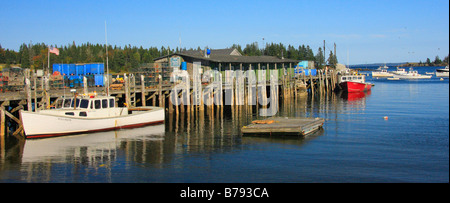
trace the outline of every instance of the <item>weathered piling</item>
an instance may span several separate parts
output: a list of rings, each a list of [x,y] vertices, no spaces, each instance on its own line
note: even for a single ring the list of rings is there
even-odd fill
[[[146,90],[145,85],[145,76],[143,75],[141,75],[141,98],[142,106],[146,106],[146,101],[145,97],[146,93],[145,88]]]

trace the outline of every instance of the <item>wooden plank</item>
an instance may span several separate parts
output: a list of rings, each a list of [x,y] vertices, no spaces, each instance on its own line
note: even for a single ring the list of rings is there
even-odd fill
[[[258,134],[256,135],[273,134],[284,134],[307,135],[319,129],[323,126],[324,120],[323,118],[298,118],[276,117],[272,117],[264,120],[266,124],[251,124],[247,126],[242,127],[241,132],[245,135]]]

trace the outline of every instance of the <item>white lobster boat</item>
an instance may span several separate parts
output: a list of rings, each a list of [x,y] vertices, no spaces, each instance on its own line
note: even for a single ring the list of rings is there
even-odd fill
[[[376,70],[378,71],[373,71],[372,73],[372,77],[376,78],[377,77],[390,77],[394,75],[394,74],[387,71],[388,69],[389,68],[385,65],[384,67],[380,67]]]
[[[401,74],[394,74],[393,78],[406,79],[429,79],[433,76],[429,75],[423,75],[418,73],[418,71],[416,71],[411,68],[410,69],[407,73]]]
[[[35,112],[27,111],[20,111],[23,126],[26,138],[42,138],[66,135],[84,133],[103,131],[125,128],[132,128],[155,124],[164,123],[165,113],[163,108],[159,107],[142,107],[132,108],[115,106],[115,98],[110,96],[94,96],[84,96],[58,99],[54,109],[43,110]]]
[[[436,70],[436,77],[449,77],[449,67],[448,64],[445,68],[437,69]]]

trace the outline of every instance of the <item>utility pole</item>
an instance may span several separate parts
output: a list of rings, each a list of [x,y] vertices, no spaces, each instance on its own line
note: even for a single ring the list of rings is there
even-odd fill
[[[325,45],[325,41],[324,39],[323,52],[323,60],[324,58],[323,62],[325,64],[323,64],[325,68],[326,62],[326,58],[325,54],[326,56]]]
[[[263,49],[262,54],[264,56],[265,47],[264,49],[265,46],[264,41],[264,37],[262,38],[263,44],[262,45]]]
[[[334,43],[334,55],[337,60],[336,49],[336,43]]]
[[[334,57],[336,61],[335,68],[337,67],[337,60],[336,47],[336,43],[334,43]]]

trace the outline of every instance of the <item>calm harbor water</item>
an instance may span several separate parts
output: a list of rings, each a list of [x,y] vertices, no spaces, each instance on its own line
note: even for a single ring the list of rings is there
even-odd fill
[[[442,81],[436,78],[424,80],[398,81],[391,81],[384,79],[372,79],[368,80],[376,85],[371,92],[363,94],[332,94],[299,99],[288,102],[280,102],[279,116],[302,117],[321,117],[326,119],[322,130],[306,138],[290,137],[241,137],[239,128],[260,117],[245,112],[233,113],[229,107],[223,112],[206,113],[204,117],[198,116],[167,116],[165,125],[151,126],[142,128],[55,138],[19,141],[14,139],[8,139],[0,161],[0,182],[166,182],[170,183],[215,182],[411,182],[449,182],[449,78]],[[418,68],[420,73],[431,72],[435,69]]]

